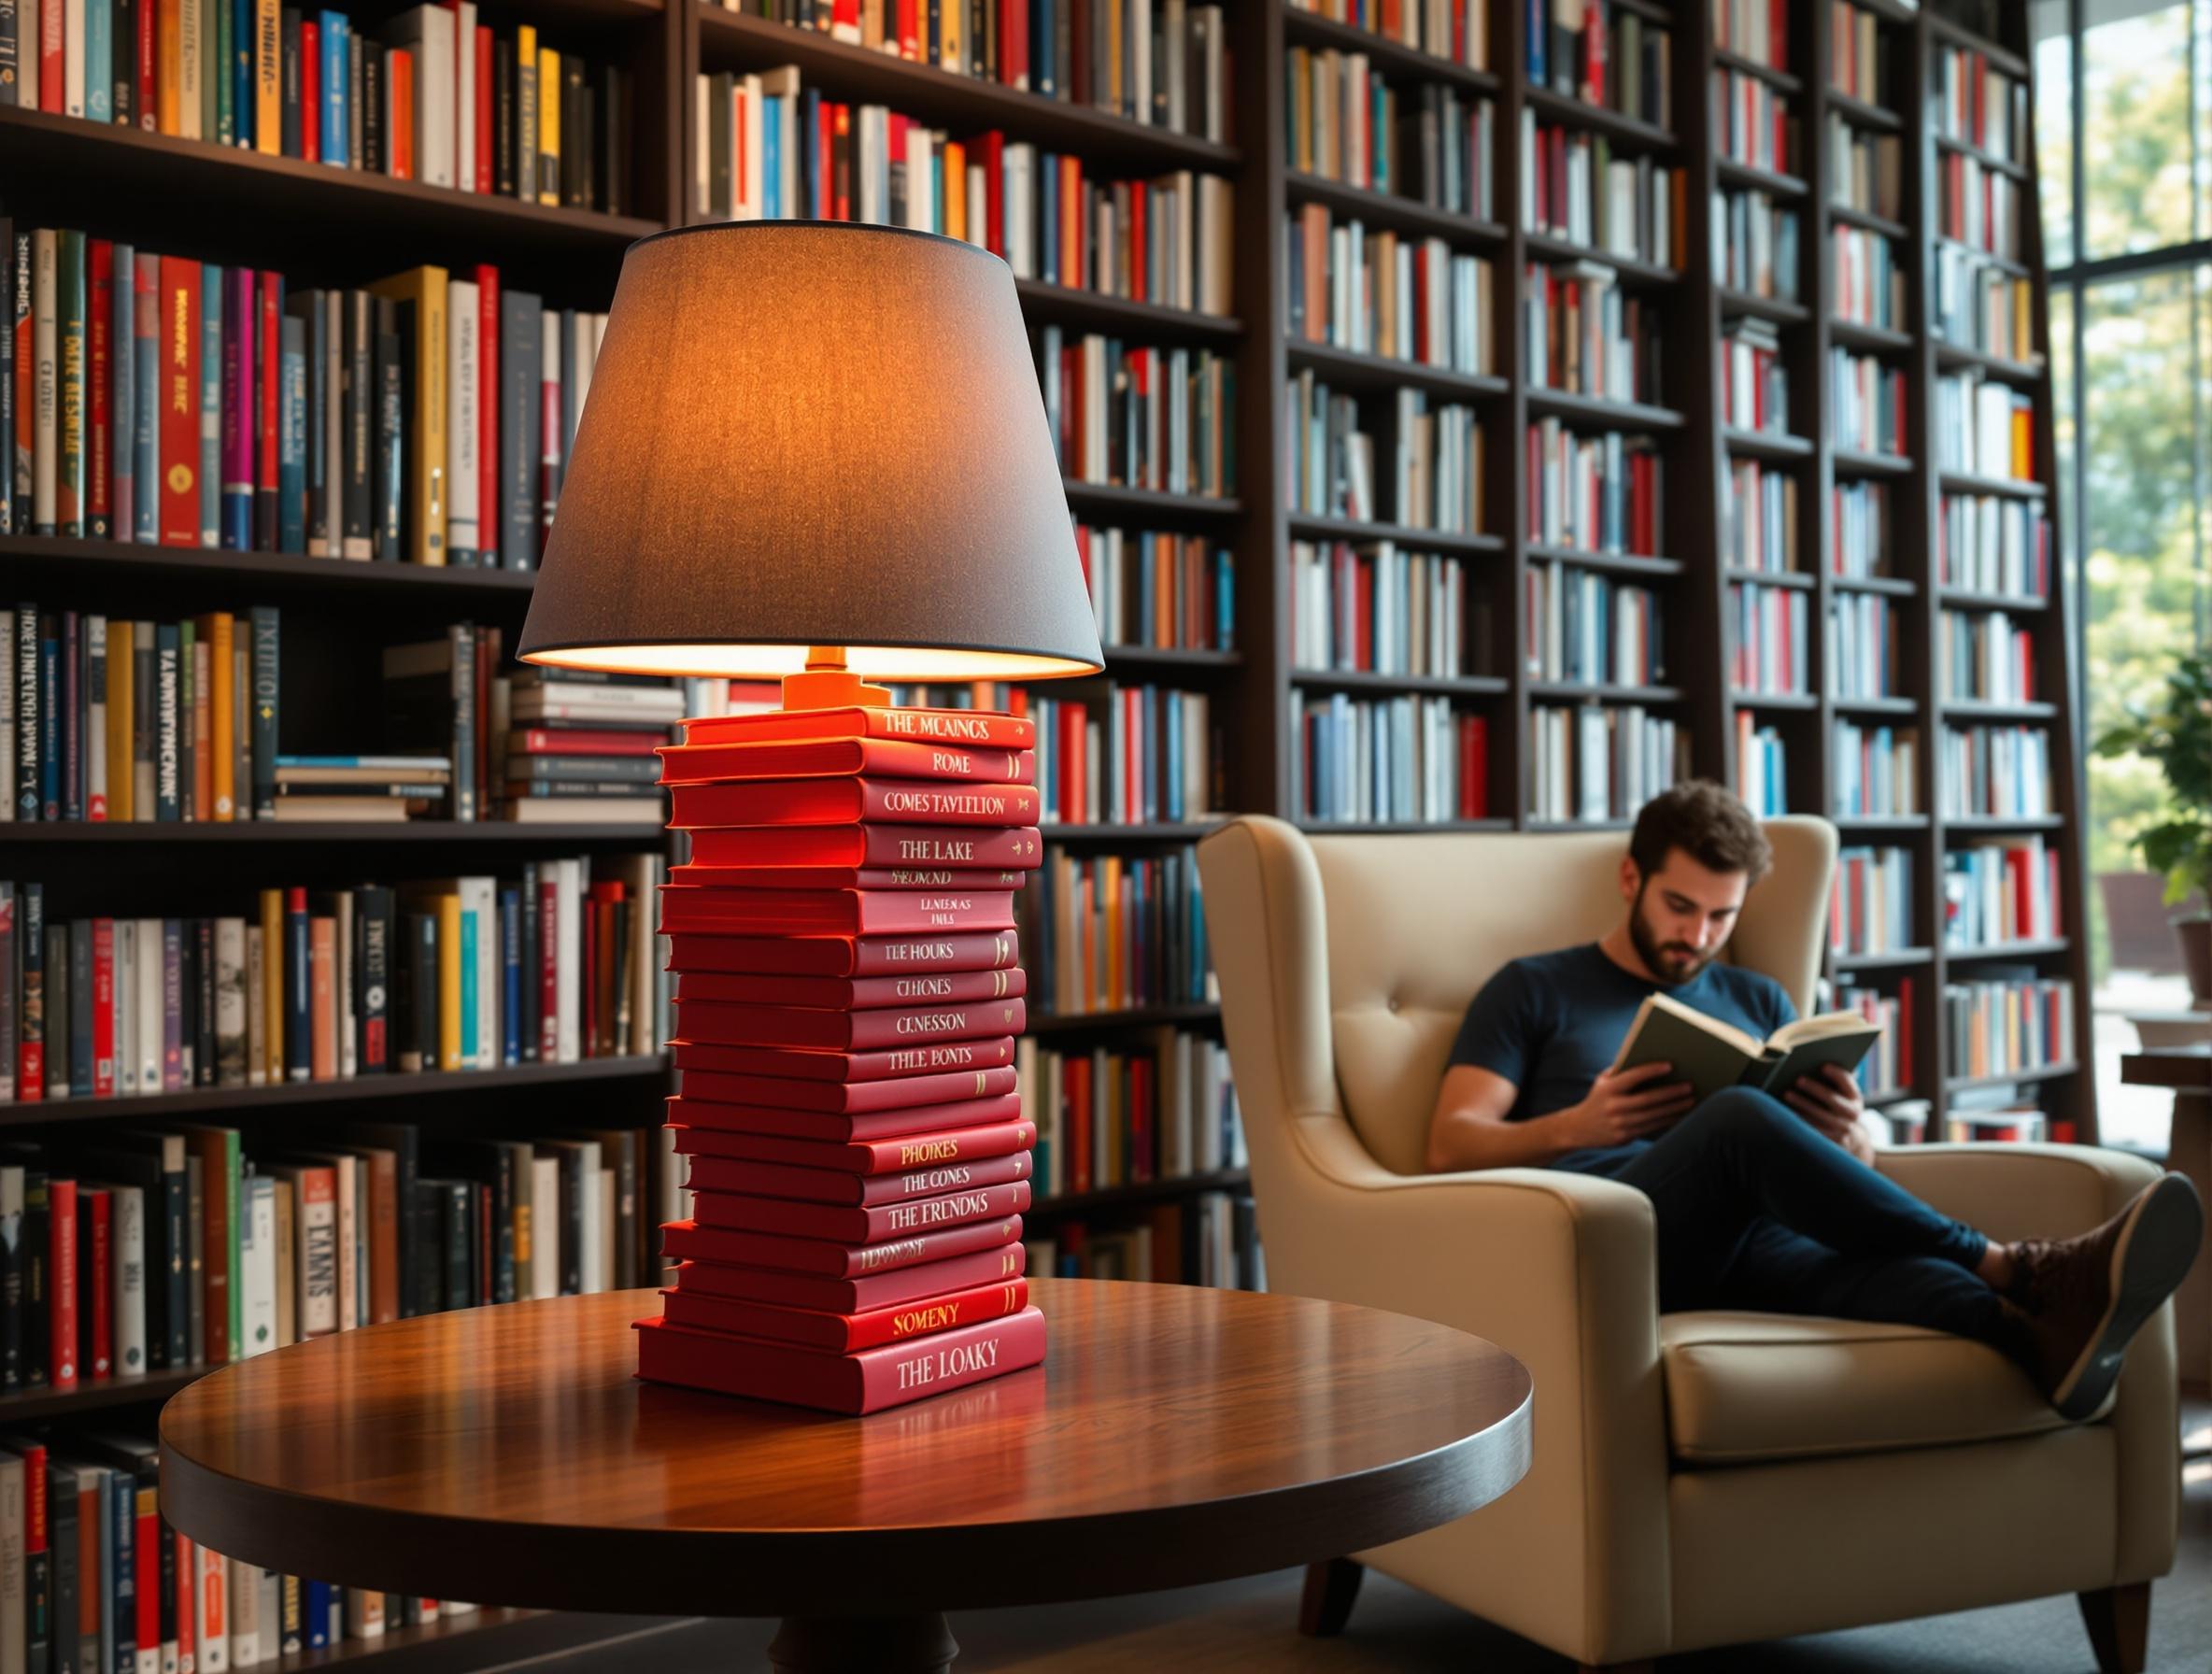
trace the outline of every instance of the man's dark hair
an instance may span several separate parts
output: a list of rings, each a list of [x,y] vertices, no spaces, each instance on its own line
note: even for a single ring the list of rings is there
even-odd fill
[[[1679,783],[1649,801],[1638,814],[1629,845],[1629,855],[1646,879],[1662,869],[1670,851],[1680,849],[1711,872],[1742,872],[1755,884],[1771,866],[1772,850],[1756,819],[1737,797],[1713,781],[1698,779]]]

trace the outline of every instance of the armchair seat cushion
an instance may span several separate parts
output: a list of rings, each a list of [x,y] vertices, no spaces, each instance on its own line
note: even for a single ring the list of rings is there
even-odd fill
[[[2018,1367],[1986,1344],[1916,1326],[1808,1316],[1716,1311],[1667,1314],[1659,1321],[1669,1448],[1677,1468],[1698,1468],[1761,1461],[1893,1451],[2024,1436],[2063,1427],[2063,1422]]]

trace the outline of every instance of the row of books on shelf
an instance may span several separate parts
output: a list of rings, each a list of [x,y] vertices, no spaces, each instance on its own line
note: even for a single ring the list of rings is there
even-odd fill
[[[1720,346],[1721,361],[1719,389],[1723,423],[1738,430],[1779,434],[1789,433],[1791,413],[1787,370],[1782,361],[1780,335],[1773,322],[1752,316],[1731,320],[1723,329]]]
[[[1788,0],[1711,0],[1710,9],[1714,44],[1718,49],[1774,69],[1787,70],[1789,60]]]
[[[1993,66],[1985,53],[1941,43],[1936,49],[1936,96],[1929,112],[1937,136],[1975,148],[2006,162],[2025,166],[2031,136],[2027,83]]]
[[[1024,1237],[1028,1271],[1066,1278],[1183,1283],[1223,1288],[1266,1289],[1264,1252],[1257,1241],[1257,1223],[1251,1198],[1208,1191],[1148,1209],[1138,1224],[1104,1227],[1084,1220],[1053,1222],[1049,1233]]]
[[[1058,326],[1045,326],[1033,333],[1046,415],[1062,471],[1076,481],[1216,498],[1234,494],[1236,476],[1235,370],[1232,360],[1202,348],[1139,347],[1097,333],[1068,334]]]
[[[1903,220],[1903,141],[1897,135],[1864,129],[1844,113],[1832,111],[1828,119],[1826,196],[1832,206],[1893,221]]]
[[[1979,981],[1946,984],[1942,1001],[1946,1009],[1947,1075],[1976,1080],[2077,1062],[2074,1020],[2074,987],[2070,979],[2043,977],[2023,966],[1990,969]]]
[[[1533,544],[1611,554],[1654,555],[1661,550],[1665,518],[1663,461],[1656,442],[1649,435],[1615,431],[1583,432],[1558,418],[1547,418],[1527,426],[1524,460],[1527,481],[1528,540]]]
[[[1727,683],[1733,691],[1772,695],[1800,693],[1809,689],[1808,621],[1812,601],[1805,591],[1750,583],[1731,583],[1728,588],[1729,617]]]
[[[1932,328],[1936,338],[1946,344],[2024,362],[2038,360],[2033,321],[2034,290],[2028,277],[1998,267],[1992,259],[1948,246],[1937,246]]]
[[[17,0],[6,36],[13,76],[0,79],[0,102],[261,153],[360,169],[460,191],[621,214],[631,211],[631,129],[635,114],[629,71],[550,48],[531,24],[497,30],[479,21],[475,3],[414,6],[362,32],[345,12],[276,7],[264,0]]]
[[[1470,636],[1469,624],[1483,620],[1481,598],[1469,603],[1467,565],[1462,560],[1405,550],[1390,540],[1368,544],[1293,540],[1289,545],[1288,631],[1293,670],[1375,673],[1406,676],[1456,678],[1468,673],[1468,646],[1486,643],[1480,631]]]
[[[1833,725],[1830,757],[1830,792],[1832,812],[1838,818],[1883,818],[1912,816],[1921,812],[1919,786],[1921,756],[1918,727],[1866,726],[1840,717]]]
[[[1768,819],[1788,812],[1787,750],[1779,730],[1770,723],[1761,724],[1750,708],[1737,707],[1735,716],[1737,757],[1736,794],[1756,816]]]
[[[2014,262],[2024,260],[2022,242],[2025,212],[2025,188],[2015,177],[1992,169],[1974,156],[1950,151],[1939,157],[1936,170],[1937,207],[1935,229],[1938,235],[1976,252],[1984,252]]]
[[[1944,727],[1935,764],[1941,814],[1946,819],[2048,817],[2053,811],[2049,734],[2045,727],[1976,725]],[[1836,722],[1831,754],[1834,811],[1838,817],[1880,817],[1917,815],[1921,812],[1918,788],[1921,736],[1916,727],[1865,726],[1841,718]]]
[[[1794,173],[1798,147],[1796,122],[1785,95],[1764,78],[1723,65],[1710,72],[1708,105],[1715,153],[1725,162],[1779,175]]]
[[[1825,626],[1824,657],[1828,692],[1832,698],[1856,701],[1888,699],[1901,693],[1900,615],[1890,598],[1868,593],[1845,593],[1830,598]]]
[[[1484,818],[1489,813],[1488,718],[1456,710],[1447,698],[1407,695],[1380,699],[1354,698],[1343,693],[1315,694],[1294,687],[1289,701],[1291,747],[1290,802],[1299,818],[1335,823],[1396,822],[1434,823]]]
[[[1385,4],[1381,0],[1288,0],[1292,9],[1375,33],[1379,37],[1469,68],[1488,69],[1490,45],[1488,9],[1477,0],[1419,0],[1414,4]]]
[[[1942,1125],[1940,1137],[1949,1143],[2048,1142],[2072,1145],[2077,1141],[2077,1122],[2047,1114],[2028,1092],[2015,1085],[1954,1089],[1948,1098],[1950,1113]],[[1924,1099],[1906,1099],[1888,1102],[1874,1112],[1878,1144],[1910,1145],[1929,1142],[1933,1106]]]
[[[1225,177],[1185,169],[1150,179],[1093,178],[1081,160],[989,131],[963,139],[883,106],[826,100],[787,65],[758,74],[702,74],[697,78],[692,197],[698,216],[729,220],[804,219],[896,225],[966,239],[1006,259],[1017,277],[1218,316],[1231,313],[1233,187]]]
[[[1146,685],[1128,687],[1110,682],[1059,683],[1023,691],[1015,711],[1036,724],[1035,768],[1040,823],[1053,825],[1182,823],[1209,819],[1225,805],[1219,773],[1221,759],[1212,702],[1205,693]]]
[[[261,889],[251,910],[230,915],[177,917],[59,916],[40,883],[0,883],[0,1099],[22,1102],[326,1082],[398,1072],[474,1071],[653,1053],[667,1035],[667,999],[653,935],[653,890],[666,870],[660,856],[647,855],[533,861],[513,881],[480,875],[335,890]]]
[[[977,8],[935,7],[909,0],[836,0],[832,5],[798,5],[789,0],[722,0],[725,10],[765,18],[915,64],[1117,115],[1135,122],[1219,143],[1229,132],[1230,46],[1221,7],[1177,0],[1137,0],[1124,13],[1086,0],[1022,0]]]
[[[1466,374],[1483,375],[1493,371],[1494,265],[1485,259],[1454,253],[1441,237],[1408,237],[1387,230],[1368,232],[1357,219],[1338,223],[1326,206],[1309,204],[1284,220],[1286,330],[1291,338]]]
[[[1799,567],[1799,508],[1797,475],[1790,470],[1773,468],[1755,459],[1730,459],[1723,482],[1723,509],[1718,560],[1724,569],[1772,574],[1796,573]],[[1843,532],[1838,528],[1836,538],[1840,546]]]
[[[2034,404],[2029,393],[1974,369],[1937,377],[1932,418],[1938,468],[2021,481],[2034,480],[2036,469],[2034,437]]]
[[[1527,21],[1524,65],[1531,84],[1663,129],[1671,124],[1672,31],[1649,20],[1642,12],[1604,0],[1532,0]]]
[[[1284,482],[1288,508],[1293,514],[1388,523],[1453,534],[1478,533],[1483,523],[1483,428],[1473,408],[1457,403],[1433,402],[1425,390],[1402,387],[1378,405],[1392,418],[1391,446],[1385,453],[1368,429],[1359,397],[1336,393],[1309,368],[1293,375],[1286,392],[1286,454]]]
[[[2037,647],[2035,635],[2001,611],[1972,612],[1947,610],[1939,615],[1936,689],[1946,700],[1998,703],[2030,703],[2038,698],[2035,662]]]
[[[1908,453],[1908,379],[1905,371],[1873,357],[1838,347],[1830,349],[1830,438],[1834,446],[1865,454],[1902,457]]]
[[[1852,1011],[1882,1029],[1853,1072],[1863,1097],[1881,1096],[1914,1085],[1914,978],[1907,976],[1898,978],[1892,991],[1843,978],[1835,983],[1833,1010]],[[1887,1113],[1879,1108],[1872,1114],[1879,1117]]]
[[[1075,543],[1103,647],[1228,651],[1235,645],[1235,575],[1232,553],[1200,536],[1076,523]]]
[[[1679,266],[1684,255],[1685,172],[1657,163],[1648,155],[1616,156],[1609,137],[1539,121],[1532,106],[1522,111],[1521,196],[1523,229],[1589,248],[1595,255],[1619,257],[1667,269]]]
[[[1566,264],[1530,262],[1525,269],[1523,299],[1524,366],[1531,386],[1625,401],[1658,403],[1663,386],[1663,333],[1660,313],[1646,298],[1625,292],[1617,285],[1615,270],[1599,262],[1585,261]]]
[[[1525,569],[1524,589],[1524,669],[1533,680],[1594,685],[1648,686],[1665,683],[1668,675],[1660,597],[1652,589],[1618,580],[1604,574],[1554,560],[1531,562]]]
[[[532,569],[551,521],[605,316],[545,308],[536,294],[503,290],[497,268],[478,265],[463,278],[427,265],[354,290],[291,289],[281,274],[188,261],[70,230],[15,228],[0,217],[0,267],[13,323],[4,347],[15,376],[0,378],[0,434],[11,438],[12,470],[0,473],[0,527],[19,532],[421,563]]]
[[[1950,949],[1969,949],[2063,937],[2059,853],[2035,834],[1977,838],[1947,847],[1943,857],[1944,944]]]
[[[1496,143],[1493,103],[1448,86],[1426,82],[1409,92],[1382,78],[1364,52],[1293,47],[1286,50],[1284,64],[1286,167],[1301,174],[1404,198],[1480,221],[1495,220],[1493,188]]]
[[[1828,233],[1831,288],[1830,305],[1833,317],[1842,321],[1883,330],[1903,331],[1907,322],[1907,270],[1891,237],[1850,226],[1835,226]]]
[[[1219,994],[1211,964],[1195,848],[1181,846],[1146,854],[1081,855],[1049,845],[1030,885],[1014,898],[1016,925],[1030,973],[1030,1004],[1036,1011],[1056,1015],[1214,1003]]]
[[[1162,1027],[1131,1043],[1056,1051],[1027,1037],[1016,1043],[1015,1061],[1024,1117],[1035,1125],[1035,1185],[1044,1199],[1245,1167],[1243,1134],[1226,1050],[1216,1039],[1191,1030]]]
[[[1832,889],[1829,944],[1838,956],[1871,955],[1893,952],[1913,945],[1912,856],[1908,849],[1893,846],[1848,845],[1838,850]],[[1880,1082],[1877,1085],[1907,1085],[1901,1082]]]
[[[1935,569],[1938,586],[2035,602],[2048,600],[2051,595],[2053,555],[2050,525],[2040,504],[2002,495],[1946,493],[1939,497]]]
[[[1829,86],[1867,105],[1879,107],[1886,104],[1892,85],[1893,39],[1873,11],[1847,3],[1832,4],[1827,12]]]
[[[1537,705],[1530,716],[1531,814],[1545,821],[1601,821],[1631,818],[1650,798],[1688,774],[1691,740],[1688,731],[1670,716],[1636,704],[1586,704],[1572,706]]]
[[[1831,575],[1847,579],[1870,579],[1892,575],[1895,560],[1891,542],[1893,497],[1891,486],[1879,480],[1836,481],[1829,493],[1830,558],[1828,571]],[[1800,567],[1794,561],[1786,567],[1794,569]]]
[[[1767,299],[1795,301],[1799,293],[1800,224],[1798,215],[1778,205],[1768,193],[1758,190],[1724,189],[1714,192],[1711,215],[1712,269],[1716,283],[1732,291]]]

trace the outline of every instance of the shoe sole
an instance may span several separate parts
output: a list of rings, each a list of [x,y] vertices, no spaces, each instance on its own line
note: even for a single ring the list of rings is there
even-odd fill
[[[2201,1245],[2205,1213],[2193,1189],[2182,1175],[2169,1173],[2142,1195],[2114,1243],[2109,1279],[2110,1298],[2103,1319],[2050,1397],[2052,1406],[2068,1421],[2084,1420],[2104,1404],[2119,1376],[2125,1349],[2134,1334],[2183,1281]]]

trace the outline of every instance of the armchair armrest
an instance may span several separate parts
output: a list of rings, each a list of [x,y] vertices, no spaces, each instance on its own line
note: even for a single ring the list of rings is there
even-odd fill
[[[2125,1153],[2086,1146],[2020,1143],[1925,1145],[1882,1151],[1877,1161],[1882,1172],[1938,1210],[1999,1240],[2069,1236],[2088,1230],[2109,1217],[2161,1172],[2153,1164]],[[2108,1419],[2118,1450],[2119,1513],[2115,1582],[2125,1583],[2163,1575],[2172,1565],[2177,1538],[2180,1465],[2177,1376],[2172,1302],[2148,1322],[2130,1347]]]

